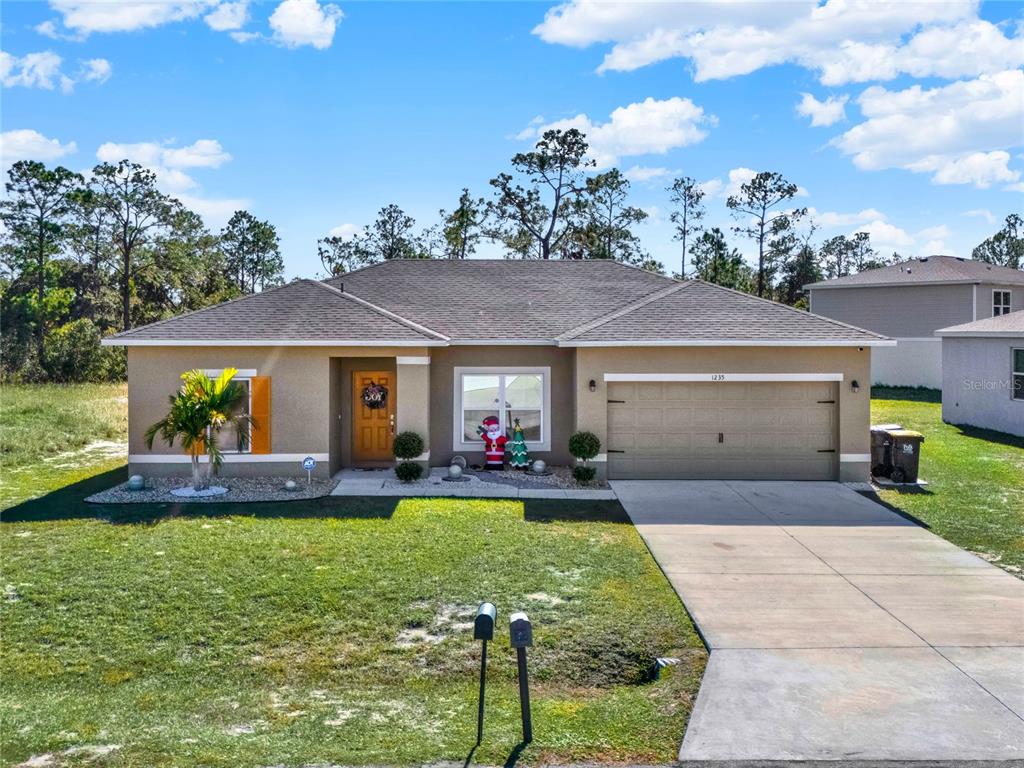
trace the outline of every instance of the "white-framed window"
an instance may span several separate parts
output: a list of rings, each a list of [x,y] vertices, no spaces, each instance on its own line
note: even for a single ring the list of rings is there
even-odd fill
[[[217,443],[222,453],[227,454],[248,454],[252,452],[251,425],[247,425],[248,437],[244,449],[239,452],[237,438],[237,431],[234,425],[224,425],[218,434]],[[250,414],[252,410],[252,400],[251,377],[256,376],[257,372],[253,369],[240,369],[231,381],[244,387],[247,394],[242,413],[246,415]],[[223,369],[205,369],[204,373],[212,380],[217,378],[223,373]]]
[[[1011,353],[1011,399],[1024,401],[1024,348],[1012,348]]]
[[[453,451],[480,451],[483,444],[477,430],[487,416],[497,417],[504,433],[511,439],[515,419],[519,420],[529,449],[543,451],[550,450],[550,367],[455,367],[454,396]]]
[[[1008,290],[997,290],[993,290],[992,312],[992,316],[995,317],[1005,314],[1011,313],[1011,306],[1012,292]]]

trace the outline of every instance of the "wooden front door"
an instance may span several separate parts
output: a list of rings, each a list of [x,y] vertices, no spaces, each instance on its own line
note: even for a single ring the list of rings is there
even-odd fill
[[[394,435],[395,417],[395,399],[394,374],[386,371],[354,371],[352,391],[352,444],[353,463],[382,462],[393,461],[392,443]],[[365,388],[373,383],[379,385],[388,390],[384,406],[379,408],[370,408],[364,404],[362,394]]]

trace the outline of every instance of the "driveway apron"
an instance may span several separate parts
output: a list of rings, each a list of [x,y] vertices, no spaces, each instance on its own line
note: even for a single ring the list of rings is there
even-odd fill
[[[615,492],[693,618],[712,654],[680,752],[681,760],[1000,760],[1024,758],[1024,583],[841,484],[748,481],[612,481]]]

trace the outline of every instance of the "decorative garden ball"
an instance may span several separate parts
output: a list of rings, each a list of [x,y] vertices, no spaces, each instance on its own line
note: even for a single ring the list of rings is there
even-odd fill
[[[546,462],[540,459],[536,459],[533,463],[531,467],[531,471],[537,474],[543,474],[546,470]]]
[[[135,474],[131,476],[128,481],[128,489],[134,491],[144,490],[145,486],[145,481],[142,475]]]
[[[285,490],[291,491],[295,490],[297,486],[294,480],[289,479],[285,482],[284,486]]]
[[[461,479],[463,472],[463,468],[457,464],[452,464],[448,469],[448,478],[453,479]]]

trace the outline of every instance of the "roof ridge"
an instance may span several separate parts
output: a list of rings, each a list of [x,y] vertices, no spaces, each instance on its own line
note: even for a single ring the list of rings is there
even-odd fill
[[[728,292],[764,303],[798,314],[802,317],[812,317],[829,323],[836,326],[869,334],[880,339],[886,339],[891,338],[881,334],[808,311],[799,309],[786,304],[754,295],[699,279],[693,281],[710,286],[716,289]]]
[[[370,302],[350,292],[335,287],[321,281],[310,279],[304,279],[339,297],[353,301],[367,308],[376,313],[386,317],[424,335],[435,337],[437,340],[450,341],[449,337],[421,324],[415,322]]]
[[[691,283],[673,280],[673,284],[623,306],[597,318],[575,327],[556,336],[555,341],[567,341],[589,331],[597,328],[669,295],[673,294],[688,287]]]
[[[265,289],[257,293],[251,293],[186,312],[121,331],[111,335],[105,338],[118,338],[125,337],[137,331],[163,325],[170,322],[189,317],[211,310],[276,292],[302,282],[307,282],[307,278],[296,278],[280,285]]]

